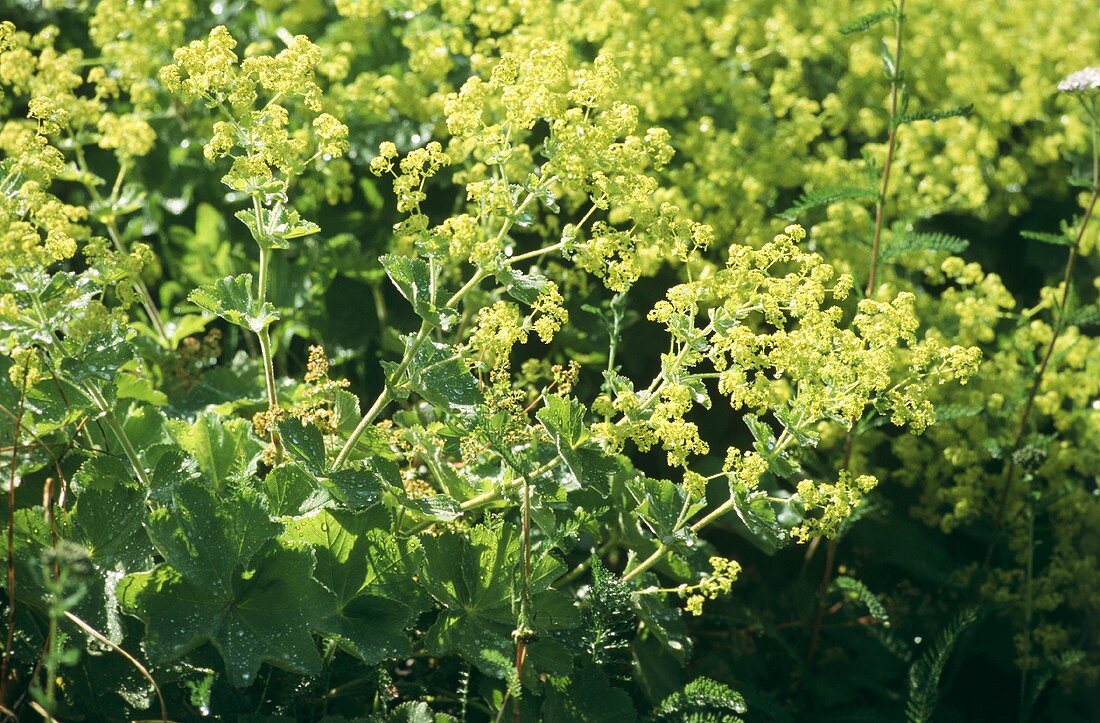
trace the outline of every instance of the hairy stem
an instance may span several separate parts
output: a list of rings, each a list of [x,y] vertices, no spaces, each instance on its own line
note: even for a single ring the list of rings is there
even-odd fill
[[[358,441],[392,398],[388,379],[383,389],[349,436],[334,462],[334,469],[339,469],[345,462]],[[410,345],[393,375],[395,380],[400,378],[407,370],[416,352],[428,337],[431,329],[429,322],[424,321],[413,341]]]
[[[882,233],[885,223],[886,204],[894,159],[897,147],[899,107],[899,99],[903,78],[902,74],[904,15],[905,0],[899,0],[896,8],[895,31],[894,69],[891,78],[887,150],[880,178],[880,183],[875,205],[875,214],[872,239],[871,259],[864,296],[870,298],[875,291],[880,257]],[[805,658],[807,664],[812,660],[819,637],[825,609],[825,595],[831,580],[837,545],[836,539],[830,539],[827,546],[825,567],[819,591],[819,599],[811,626],[811,634]],[[844,456],[840,470],[848,470],[854,439],[854,429],[849,429],[845,437]],[[810,553],[816,549],[817,537]]]

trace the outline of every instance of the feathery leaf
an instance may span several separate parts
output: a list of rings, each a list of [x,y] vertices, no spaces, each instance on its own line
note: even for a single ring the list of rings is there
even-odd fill
[[[958,614],[939,635],[928,650],[914,663],[909,672],[909,694],[906,710],[906,720],[910,723],[925,723],[932,719],[938,701],[940,679],[947,660],[958,638],[967,627],[976,621],[978,615],[976,609],[966,609]]]
[[[844,200],[874,200],[878,194],[874,189],[864,187],[844,186],[842,187],[828,187],[803,193],[793,206],[779,214],[779,217],[789,221],[795,221],[802,214],[810,210]]]
[[[906,253],[917,251],[945,251],[955,254],[962,252],[969,246],[969,241],[953,235],[936,232],[920,232],[907,234],[893,240],[880,251],[880,260],[892,260]]]

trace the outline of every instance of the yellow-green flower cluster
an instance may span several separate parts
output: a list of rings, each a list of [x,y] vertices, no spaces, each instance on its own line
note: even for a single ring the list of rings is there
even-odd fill
[[[232,166],[222,180],[232,188],[245,193],[267,195],[284,193],[289,185],[313,161],[329,162],[347,152],[347,128],[330,114],[322,112],[321,91],[315,80],[315,70],[321,59],[321,50],[302,35],[289,38],[286,48],[273,55],[249,54],[241,61],[235,51],[238,43],[224,26],[217,26],[202,40],[197,40],[174,52],[174,63],[161,69],[159,77],[167,89],[187,100],[204,100],[208,106],[223,108],[225,118],[213,124],[211,135],[203,150],[208,159],[232,157]],[[303,107],[304,118],[293,117],[289,104],[296,99]]]
[[[562,248],[580,269],[601,277],[611,289],[623,290],[666,258],[686,259],[696,248],[705,248],[714,238],[709,228],[686,219],[676,205],[653,202],[659,185],[652,174],[672,158],[667,132],[652,128],[639,135],[637,108],[615,100],[617,71],[608,56],[598,56],[592,64],[571,68],[566,48],[554,42],[534,43],[524,54],[504,54],[486,79],[475,75],[447,98],[444,109],[451,140],[447,151],[453,162],[466,166],[454,176],[466,184],[471,216],[485,230],[478,235],[469,226],[460,247],[472,249],[471,260],[483,265],[508,249],[507,229],[521,213],[534,214],[538,209],[531,197],[539,197],[548,207],[552,198],[585,212],[581,223],[567,225],[561,232]],[[537,123],[546,130],[544,139],[535,133]],[[583,223],[599,213],[588,230]]]
[[[878,481],[873,475],[860,475],[854,478],[848,470],[842,470],[836,483],[825,483],[803,480],[797,484],[797,494],[798,500],[804,511],[803,521],[792,530],[792,534],[798,541],[807,541],[815,536],[836,537],[840,527],[861,503],[864,496],[876,487]]]
[[[134,114],[117,115],[106,112],[100,119],[97,126],[102,135],[98,142],[100,147],[117,151],[120,158],[129,159],[146,155],[151,151],[156,140],[156,134],[147,122],[139,116]]]
[[[422,228],[426,226],[427,221],[420,212],[420,205],[427,197],[424,184],[441,169],[450,164],[450,159],[443,151],[442,147],[438,142],[432,141],[423,147],[412,150],[401,159],[395,167],[394,162],[399,154],[394,143],[386,141],[381,144],[378,155],[371,161],[371,169],[377,176],[387,172],[394,177],[393,188],[399,212],[421,217]]]
[[[104,0],[95,5],[95,10],[89,24],[90,39],[100,48],[105,64],[117,70],[121,88],[130,94],[136,105],[144,107],[152,104],[155,98],[155,77],[157,72],[170,58],[172,52],[182,44],[185,36],[187,21],[194,17],[196,10],[193,0],[158,0],[154,2],[134,3],[127,0]]]
[[[737,561],[715,556],[708,559],[713,571],[704,575],[698,584],[694,586],[685,586],[679,589],[681,596],[685,598],[685,610],[696,616],[702,615],[704,603],[708,600],[716,600],[729,594],[742,569]]]

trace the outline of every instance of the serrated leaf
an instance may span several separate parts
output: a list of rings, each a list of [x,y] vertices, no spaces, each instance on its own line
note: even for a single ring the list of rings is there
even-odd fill
[[[911,667],[909,673],[909,693],[906,708],[906,720],[910,723],[926,723],[933,719],[939,696],[939,681],[948,658],[959,636],[972,624],[977,620],[977,610],[968,609],[958,613],[955,617],[936,638],[930,647]]]
[[[598,557],[593,556],[591,564],[592,586],[590,594],[585,596],[586,607],[584,613],[587,652],[592,656],[593,661],[607,669],[617,670],[629,675],[630,665],[630,647],[637,623],[630,587],[606,568]]]
[[[979,415],[984,411],[984,407],[978,406],[956,405],[938,405],[935,409],[937,422],[948,421]]]
[[[495,278],[504,288],[511,297],[527,305],[533,305],[546,289],[549,282],[545,276],[539,273],[526,274],[508,265],[495,273]]]
[[[787,478],[794,474],[796,468],[783,452],[776,452],[777,441],[771,428],[768,424],[762,421],[754,414],[747,414],[742,418],[754,439],[754,448],[768,463],[769,469],[772,473],[781,478]]]
[[[116,378],[117,397],[121,399],[133,399],[157,406],[165,406],[168,402],[168,398],[165,393],[154,388],[150,379],[131,372],[122,372]]]
[[[316,477],[298,463],[288,463],[274,468],[264,478],[260,486],[267,500],[270,513],[276,516],[295,516],[305,514],[317,509],[331,499],[330,494],[318,485]]]
[[[388,723],[457,723],[458,719],[448,714],[433,712],[426,702],[414,701],[401,704],[394,709],[387,720]]]
[[[1068,314],[1065,319],[1066,324],[1080,327],[1095,326],[1100,325],[1100,304],[1092,304],[1077,308]]]
[[[134,359],[134,349],[120,333],[109,331],[96,333],[81,347],[78,353],[65,357],[62,361],[62,370],[71,379],[93,385],[100,389],[106,383],[111,387],[113,396],[114,383],[120,375],[120,370]]]
[[[767,499],[767,494],[761,491],[754,492],[740,488],[731,489],[734,501],[734,512],[742,525],[746,537],[758,547],[768,554],[773,554],[788,544],[790,540],[789,532],[781,522],[772,502]]]
[[[155,464],[149,477],[150,483],[149,498],[155,502],[162,504],[170,504],[176,485],[196,477],[195,463],[187,458],[186,454],[182,450],[172,449],[162,454]]]
[[[290,544],[310,546],[316,558],[314,577],[335,595],[336,606],[320,624],[322,631],[334,637],[344,649],[370,665],[407,653],[409,642],[404,631],[423,607],[422,598],[410,593],[408,583],[421,563],[421,551],[417,539],[398,540],[389,531],[391,522],[385,513],[338,510],[323,510],[311,516],[288,522],[285,538]]]
[[[313,473],[320,473],[327,468],[327,461],[324,438],[320,430],[313,426],[303,424],[298,418],[288,417],[278,421],[279,434],[284,445],[291,456],[305,464]]]
[[[60,514],[58,529],[60,537],[83,547],[97,574],[85,577],[83,584],[87,586],[87,592],[77,605],[75,612],[107,635],[114,642],[122,642],[123,628],[113,590],[106,587],[126,573],[147,569],[152,565],[153,548],[143,524],[146,512],[144,491],[128,479],[121,481],[112,477],[92,482],[86,477],[99,472],[88,471],[86,462],[81,469],[85,478],[72,509]]]
[[[452,522],[463,515],[463,511],[458,502],[450,495],[440,494],[412,497],[401,488],[392,490],[402,506],[415,513],[417,517],[427,521],[442,522]]]
[[[247,577],[239,575],[229,596],[214,595],[210,589],[166,564],[157,565],[152,571],[129,575],[121,580],[117,588],[118,597],[125,610],[146,622],[145,649],[152,663],[160,665],[172,662],[206,641],[212,643],[224,659],[227,679],[233,686],[246,686],[253,682],[261,664],[268,663],[302,675],[318,674],[321,668],[321,661],[311,632],[334,604],[331,594],[309,576],[314,562],[308,551],[276,547],[260,559]]]
[[[517,593],[522,546],[519,531],[514,525],[500,525],[494,527],[476,526],[465,535],[448,532],[438,537],[424,539],[424,569],[419,581],[444,609],[425,637],[429,650],[436,654],[458,653],[488,675],[505,679],[509,673],[508,662],[514,646],[512,635],[517,623],[513,601]],[[567,600],[549,586],[564,568],[551,554],[532,555],[532,568],[528,580],[533,618],[530,622],[537,631],[575,625],[575,616]]]
[[[253,469],[262,449],[261,443],[253,436],[250,423],[242,419],[224,419],[212,411],[199,414],[191,424],[181,420],[173,420],[168,423],[169,430],[176,442],[196,459],[200,470],[217,489],[222,489],[229,482],[247,475]]]
[[[231,323],[256,333],[260,332],[280,317],[271,302],[260,303],[253,293],[253,278],[250,272],[233,277],[226,277],[193,290],[187,298],[201,308],[222,318]]]
[[[682,546],[691,539],[690,531],[685,528],[682,521],[690,518],[705,506],[705,502],[701,500],[689,500],[683,487],[667,480],[644,477],[629,481],[628,485],[639,503],[635,511],[659,541],[667,545]]]
[[[148,515],[147,526],[152,541],[166,562],[186,577],[207,588],[220,597],[232,595],[234,584],[241,571],[247,568],[252,558],[267,541],[275,537],[283,527],[270,519],[260,496],[245,490],[227,490],[219,494],[202,478],[177,484],[173,494],[173,506],[157,508]]]
[[[644,625],[670,654],[682,665],[686,665],[692,654],[694,645],[683,618],[681,607],[669,605],[662,595],[633,595],[634,610]],[[648,573],[639,580],[643,586],[658,586],[659,581],[655,575]]]
[[[146,623],[145,650],[154,664],[170,663],[204,642],[211,642],[224,658],[228,680],[238,686],[249,684],[264,661],[304,675],[319,672],[320,660],[311,632],[335,604],[332,595],[310,577],[314,564],[310,551],[290,549],[270,542],[283,528],[269,518],[259,496],[241,489],[218,494],[200,480],[178,484],[173,496],[174,507],[154,510],[147,522],[151,538],[165,560],[150,571],[125,576],[116,589],[123,608]]]
[[[433,287],[433,280],[429,264],[421,258],[392,255],[383,255],[380,260],[388,276],[401,293],[409,302],[419,317],[445,329],[449,327],[455,316],[453,311],[436,306],[435,294],[438,290]]]
[[[535,415],[546,430],[558,453],[575,479],[575,484],[566,483],[566,489],[592,488],[605,496],[609,493],[611,478],[623,471],[623,466],[613,457],[607,454],[596,444],[588,440],[587,429],[584,422],[585,408],[578,400],[549,394],[545,400],[545,404]]]
[[[407,370],[408,385],[426,401],[439,408],[465,414],[482,401],[482,396],[476,381],[458,352],[445,345],[427,341],[417,349]]]
[[[64,538],[77,542],[85,547],[94,564],[103,570],[139,570],[148,565],[152,549],[143,525],[145,515],[144,494],[134,485],[116,485],[108,486],[86,486],[77,497],[75,507],[64,516],[61,531]]]
[[[346,505],[354,508],[370,506],[379,501],[385,491],[401,487],[400,471],[396,462],[380,457],[375,457],[352,466],[331,472],[327,477],[327,487],[334,497]]]
[[[876,595],[861,581],[848,576],[838,576],[832,584],[835,589],[846,592],[853,598],[861,602],[872,616],[888,627],[890,623],[888,611]]]
[[[290,240],[317,233],[321,230],[317,224],[307,220],[303,220],[297,211],[278,204],[268,212],[263,224],[258,223],[255,213],[252,209],[243,209],[235,214],[235,217],[247,226],[258,245],[264,248],[275,249],[288,249]]]
[[[542,711],[542,720],[546,723],[633,723],[638,720],[637,713],[631,698],[624,690],[611,686],[602,670],[593,664],[588,664],[571,676],[551,679]]]
[[[705,677],[701,677],[686,685],[682,690],[667,697],[655,711],[654,722],[679,723],[683,721],[702,723],[744,723],[740,715],[748,711],[743,697],[737,692],[725,685]]]

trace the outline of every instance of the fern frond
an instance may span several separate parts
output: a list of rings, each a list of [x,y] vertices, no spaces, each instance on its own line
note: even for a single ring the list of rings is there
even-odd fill
[[[941,405],[936,408],[936,418],[937,422],[950,421],[977,415],[984,411],[984,407],[978,406],[954,405]]]
[[[885,607],[875,594],[861,581],[847,576],[838,576],[833,583],[834,588],[847,593],[862,603],[873,617],[882,622],[885,626],[889,626],[889,614]]]
[[[802,214],[810,210],[844,200],[873,200],[877,198],[877,191],[866,187],[845,186],[841,187],[829,187],[803,193],[798,199],[793,206],[778,215],[779,217],[789,221],[795,221]]]
[[[1070,325],[1079,326],[1091,326],[1100,325],[1100,304],[1092,304],[1077,308],[1066,316],[1066,323]]]
[[[722,684],[708,678],[701,677],[686,685],[682,690],[667,697],[656,710],[654,717],[654,721],[685,723],[744,723],[739,714],[746,713],[747,707],[741,694]]]
[[[880,251],[880,260],[891,260],[906,253],[917,251],[945,251],[957,254],[968,248],[969,242],[965,239],[945,233],[933,232],[920,232],[907,234],[893,240]]]
[[[861,32],[865,32],[874,26],[887,19],[893,19],[897,17],[897,11],[892,9],[890,10],[883,10],[869,13],[858,18],[852,22],[840,28],[839,32],[843,35],[847,35]]]
[[[1074,241],[1066,235],[1026,230],[1021,232],[1021,236],[1026,239],[1038,241],[1054,245],[1068,246],[1072,246]]]
[[[957,117],[965,117],[970,115],[973,111],[973,103],[968,105],[944,110],[926,110],[903,114],[894,119],[894,125],[899,126],[904,124],[922,121],[936,122],[950,118]]]
[[[977,609],[967,609],[958,614],[939,635],[928,650],[911,667],[909,673],[909,694],[906,710],[906,720],[910,723],[926,723],[931,720],[938,701],[940,679],[944,668],[954,646],[959,637],[966,628],[977,620]]]
[[[1029,687],[1025,702],[1026,710],[1030,711],[1038,700],[1043,690],[1055,676],[1083,662],[1086,656],[1081,650],[1070,650],[1057,655],[1050,661],[1042,672],[1034,678],[1033,682]]]
[[[868,626],[865,631],[883,646],[883,648],[901,662],[907,664],[912,663],[913,652],[906,640],[897,635],[889,629],[882,626]]]

